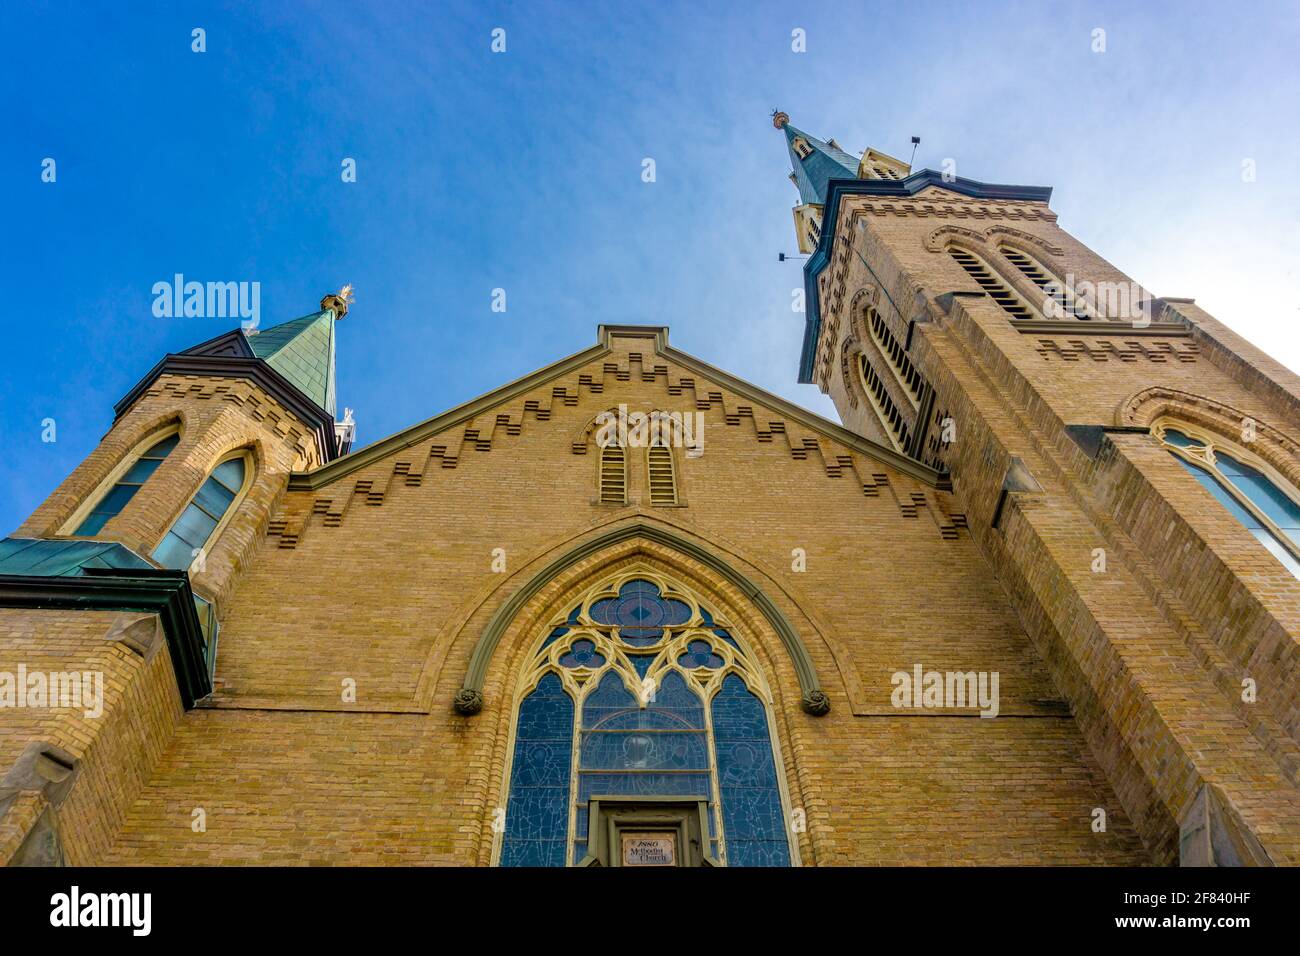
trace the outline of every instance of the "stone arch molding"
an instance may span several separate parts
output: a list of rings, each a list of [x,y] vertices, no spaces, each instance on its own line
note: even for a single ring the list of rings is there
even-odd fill
[[[1051,256],[1060,257],[1064,255],[1064,251],[1061,247],[1028,232],[1005,225],[994,225],[985,230],[985,235],[990,242],[996,245],[999,240],[1010,240],[1009,244],[1025,246],[1040,253],[1045,253]]]
[[[664,527],[637,521],[604,533],[579,544],[538,571],[498,608],[474,646],[462,685],[453,702],[456,712],[466,716],[477,714],[483,708],[483,687],[494,655],[512,621],[537,594],[572,566],[617,544],[639,538],[671,549],[699,563],[742,592],[751,602],[779,638],[791,662],[799,683],[802,709],[813,716],[822,716],[830,711],[830,699],[823,690],[807,647],[786,616],[764,591],[733,566],[710,551]]]
[[[862,349],[856,333],[851,333],[845,340],[841,348],[841,373],[843,378],[846,394],[851,406],[856,409],[859,404],[859,394],[861,387],[854,372],[853,364]]]
[[[850,302],[849,316],[852,324],[853,317],[860,314],[867,305],[876,305],[880,297],[879,288],[875,284],[867,282],[863,284],[855,293]]]
[[[1252,421],[1255,438],[1251,443],[1253,450],[1294,484],[1300,485],[1300,442],[1288,434],[1233,407],[1201,395],[1162,386],[1156,386],[1140,390],[1121,403],[1115,413],[1115,426],[1149,428],[1161,417],[1179,419],[1231,439],[1240,434],[1246,420]]]
[[[935,229],[928,234],[924,241],[925,248],[931,252],[943,252],[948,242],[954,239],[963,240],[975,244],[977,248],[986,248],[985,236],[978,231],[954,225],[945,225]]]

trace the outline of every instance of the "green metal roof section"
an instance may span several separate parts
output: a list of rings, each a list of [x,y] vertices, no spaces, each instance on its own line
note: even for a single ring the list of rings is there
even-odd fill
[[[84,575],[84,568],[109,569],[155,569],[153,565],[119,543],[83,540],[57,540],[6,538],[0,541],[0,574],[46,577],[67,577]]]
[[[244,334],[255,356],[264,360],[315,403],[332,416],[336,415],[335,378],[335,312],[329,308],[270,328],[253,335]]]
[[[856,179],[859,162],[857,158],[839,148],[799,130],[787,122],[783,127],[786,137],[797,187],[804,204],[825,204],[829,182],[833,179]],[[814,151],[805,159],[801,158],[794,148],[795,138],[804,139]]]

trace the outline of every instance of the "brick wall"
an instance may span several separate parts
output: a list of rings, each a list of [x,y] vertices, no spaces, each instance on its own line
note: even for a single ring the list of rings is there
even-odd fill
[[[910,356],[936,390],[936,405],[952,417],[957,440],[941,449],[959,508],[1056,686],[1066,696],[1098,761],[1157,861],[1177,860],[1179,822],[1206,782],[1221,783],[1241,822],[1276,863],[1300,860],[1300,800],[1296,799],[1298,582],[1147,436],[1113,433],[1103,442],[1096,460],[1067,434],[1066,425],[1145,427],[1159,414],[1179,415],[1233,437],[1246,416],[1256,420],[1263,436],[1253,448],[1295,481],[1300,381],[1184,299],[1156,304],[1160,318],[1180,323],[1172,334],[1074,331],[1021,331],[944,250],[951,240],[975,250],[1031,303],[1043,296],[997,256],[999,241],[1015,241],[1062,276],[1126,284],[1130,279],[1064,232],[1046,206],[943,198],[932,188],[905,202],[853,197],[844,200],[832,263],[823,276],[823,339],[819,346],[819,381],[842,410],[852,398],[832,359],[859,323],[852,304],[866,289],[900,337],[912,331]],[[1002,497],[1003,480],[1015,458],[1027,466],[1042,490]],[[1240,697],[1245,677],[1259,684],[1259,699],[1249,704]],[[1097,548],[1107,553],[1105,573],[1092,571]]]
[[[656,355],[646,338],[614,336],[610,353],[444,432],[430,436],[313,491],[288,491],[225,604],[216,694],[208,707],[188,713],[104,862],[487,863],[491,858],[491,812],[499,806],[517,670],[548,618],[596,575],[627,561],[646,561],[680,577],[733,619],[759,660],[776,697],[778,739],[792,803],[808,812],[799,850],[805,864],[853,862],[1056,863],[1143,862],[1151,858],[1092,758],[1060,693],[975,541],[951,520],[960,511],[952,497]],[[634,520],[655,522],[707,547],[764,589],[803,637],[833,706],[825,718],[804,714],[790,656],[744,594],[664,546],[634,541],[587,559],[528,603],[492,658],[482,714],[466,718],[450,709],[475,642],[498,607],[543,565],[601,531]],[[622,402],[634,409],[705,410],[705,454],[675,458],[684,508],[649,508],[643,450],[630,449],[629,505],[599,505],[589,425],[596,414]],[[1000,670],[1003,717],[993,720],[918,710],[903,715],[890,705],[891,674],[918,664],[937,670]],[[1108,810],[1108,832],[1092,832],[1092,811]],[[491,572],[494,548],[506,549],[507,572]],[[191,829],[195,807],[207,809],[207,833]],[[795,547],[808,553],[805,573],[790,569]],[[345,679],[356,682],[356,702],[342,700]]]

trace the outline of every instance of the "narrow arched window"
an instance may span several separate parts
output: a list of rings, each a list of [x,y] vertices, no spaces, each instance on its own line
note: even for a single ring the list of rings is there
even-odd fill
[[[1029,305],[1005,282],[999,277],[995,270],[982,259],[962,247],[952,246],[947,249],[950,255],[1005,312],[1018,322],[1038,318]]]
[[[179,432],[173,432],[152,445],[139,456],[103,496],[96,503],[87,515],[77,526],[73,534],[88,536],[97,534],[108,520],[120,513],[127,504],[179,442]]]
[[[864,354],[858,353],[858,365],[864,390],[878,417],[896,449],[901,451],[906,449],[909,432],[907,422],[888,391],[882,378]]]
[[[1279,561],[1296,577],[1300,579],[1300,493],[1288,485],[1263,461],[1250,453],[1214,435],[1178,422],[1159,422],[1152,431],[1171,454]]]
[[[188,569],[206,547],[244,489],[249,476],[248,457],[246,453],[241,453],[218,464],[153,552],[153,558],[165,567],[176,569]]]
[[[1004,245],[998,248],[1002,255],[1028,279],[1041,289],[1046,297],[1045,311],[1051,318],[1090,321],[1097,317],[1095,311],[1063,281],[1054,276],[1042,263],[1027,253],[1013,247]]]
[[[627,486],[626,457],[624,449],[616,444],[610,444],[601,448],[599,464],[599,502],[610,504],[625,504],[627,499]]]
[[[678,503],[674,460],[671,448],[661,443],[654,443],[647,450],[647,467],[651,505],[674,505]]]
[[[592,588],[567,617],[556,621],[521,671],[505,817],[496,858],[500,866],[673,865],[789,866],[794,856],[786,828],[788,813],[769,710],[772,699],[760,671],[727,625],[685,589],[647,573],[632,571]]]

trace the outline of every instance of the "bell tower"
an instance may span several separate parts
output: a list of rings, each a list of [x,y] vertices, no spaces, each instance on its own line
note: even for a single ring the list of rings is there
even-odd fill
[[[1154,859],[1218,865],[1300,863],[1300,713],[1295,708],[1300,647],[1300,379],[1184,297],[1157,297],[1059,226],[1048,187],[992,183],[905,165],[872,149],[857,160],[836,143],[803,133],[780,111],[772,119],[785,137],[799,199],[793,214],[804,263],[805,329],[797,376],[831,396],[846,427],[946,472],[978,543]]]
[[[212,691],[220,621],[237,578],[250,563],[287,488],[290,472],[316,468],[345,453],[353,437],[350,411],[336,423],[335,328],[348,311],[350,289],[323,298],[319,310],[259,333],[241,327],[162,359],[116,404],[111,426],[99,445],[13,535],[0,541],[0,617],[13,647],[30,648],[23,666],[84,675],[88,694],[79,709],[20,711],[8,726],[26,747],[0,780],[0,860],[39,865],[86,862],[79,854],[104,843],[121,821],[184,713]],[[107,773],[105,760],[116,761],[130,773]]]

